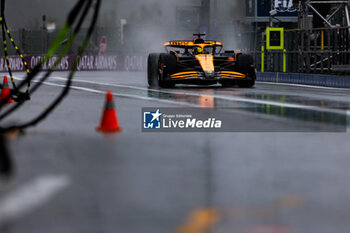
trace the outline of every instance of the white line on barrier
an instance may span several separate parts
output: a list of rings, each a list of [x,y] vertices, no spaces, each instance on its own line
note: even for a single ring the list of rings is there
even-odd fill
[[[31,182],[18,188],[18,189],[8,195],[0,201],[0,225],[19,218],[46,203],[61,191],[70,185],[71,181],[67,176],[61,175],[44,175],[46,176],[41,176],[35,179]]]

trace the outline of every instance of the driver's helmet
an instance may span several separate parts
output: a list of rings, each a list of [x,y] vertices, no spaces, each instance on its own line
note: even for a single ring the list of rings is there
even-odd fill
[[[203,53],[203,49],[200,47],[196,47],[195,50],[196,53],[199,54]]]

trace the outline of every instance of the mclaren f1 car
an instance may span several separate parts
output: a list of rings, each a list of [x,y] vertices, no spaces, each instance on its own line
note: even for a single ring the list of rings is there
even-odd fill
[[[222,43],[215,41],[201,39],[204,34],[193,34],[197,38],[192,41],[169,41],[164,44],[167,53],[151,53],[148,57],[148,83],[150,87],[172,88],[177,84],[187,84],[210,85],[219,83],[225,87],[237,85],[241,87],[250,87],[254,86],[256,78],[256,72],[253,58],[251,55],[243,54],[239,52],[229,51],[222,52]]]

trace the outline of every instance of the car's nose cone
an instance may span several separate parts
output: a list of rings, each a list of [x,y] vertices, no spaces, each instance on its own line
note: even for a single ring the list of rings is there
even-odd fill
[[[207,78],[211,79],[215,77],[215,72],[213,71],[205,71],[204,73],[206,77]]]

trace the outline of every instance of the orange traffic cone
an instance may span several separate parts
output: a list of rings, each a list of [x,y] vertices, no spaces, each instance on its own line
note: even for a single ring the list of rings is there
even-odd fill
[[[113,95],[111,91],[108,91],[106,95],[106,101],[105,106],[102,117],[100,125],[97,129],[98,131],[105,132],[116,132],[121,130],[121,127],[119,126],[116,112],[114,104],[114,100]]]
[[[7,98],[8,98],[7,104],[8,103],[12,103],[15,101],[11,98],[11,91],[8,84],[8,80],[7,76],[4,76],[3,85],[3,86],[0,96],[0,101],[2,101],[6,99]],[[10,98],[7,97],[9,97],[10,95]]]

